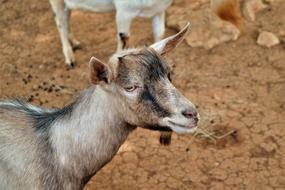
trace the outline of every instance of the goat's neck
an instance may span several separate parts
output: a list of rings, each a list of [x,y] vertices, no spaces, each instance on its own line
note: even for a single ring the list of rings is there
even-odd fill
[[[73,177],[79,178],[84,178],[95,173],[110,160],[114,156],[133,128],[127,125],[121,118],[119,113],[114,109],[114,102],[116,98],[111,96],[111,95],[103,90],[99,87],[94,88],[90,87],[81,97],[75,105],[70,116],[64,117],[55,123],[52,129],[52,144],[54,149],[56,150],[55,157],[59,163],[59,167],[67,171]]]

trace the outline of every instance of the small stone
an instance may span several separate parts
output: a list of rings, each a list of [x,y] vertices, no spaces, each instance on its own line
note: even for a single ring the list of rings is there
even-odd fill
[[[216,165],[216,167],[220,165],[220,163],[219,162],[215,162],[214,165],[215,167]]]
[[[249,20],[254,21],[255,21],[256,17],[256,14],[262,10],[263,10],[267,7],[263,2],[262,0],[249,0],[245,2],[244,8],[243,12],[244,14]]]
[[[264,31],[263,33],[262,31],[258,37],[257,42],[258,45],[267,47],[268,48],[272,47],[273,46],[278,45],[280,42],[277,36],[274,34],[270,32]]]

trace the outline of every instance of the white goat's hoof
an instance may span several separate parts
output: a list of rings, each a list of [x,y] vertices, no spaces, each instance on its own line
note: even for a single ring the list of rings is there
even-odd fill
[[[66,62],[67,67],[70,68],[75,68],[75,67],[77,64],[75,60],[74,61]]]
[[[82,48],[80,42],[78,41],[72,44],[72,50],[74,51],[78,50]]]

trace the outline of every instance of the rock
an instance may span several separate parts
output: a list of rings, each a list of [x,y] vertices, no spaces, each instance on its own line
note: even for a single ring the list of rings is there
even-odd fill
[[[168,21],[168,26],[175,28],[178,30],[182,29],[189,20],[191,24],[191,30],[190,34],[186,38],[186,43],[192,47],[203,47],[207,49],[210,49],[222,43],[237,39],[239,37],[240,33],[239,29],[234,25],[229,22],[221,20],[209,7],[202,8],[194,11],[186,11],[187,7],[183,9],[183,7],[178,8],[176,7],[170,11]]]
[[[263,33],[262,31],[258,37],[257,42],[258,45],[267,47],[268,48],[272,47],[273,46],[278,45],[280,42],[278,38],[275,34],[271,33],[272,32],[263,31]]]
[[[243,13],[247,19],[252,20],[250,21],[255,21],[256,17],[256,14],[262,10],[263,10],[267,7],[263,2],[262,0],[248,0],[246,1],[245,2],[243,8]]]
[[[191,34],[187,36],[186,41],[189,45],[193,47],[197,47],[201,46],[207,49],[210,49],[222,43],[237,39],[239,37],[240,33],[239,29],[237,27],[230,23],[222,20],[213,13],[210,9],[205,9],[207,10],[200,11],[201,14],[199,19],[193,21],[192,23],[193,29]]]

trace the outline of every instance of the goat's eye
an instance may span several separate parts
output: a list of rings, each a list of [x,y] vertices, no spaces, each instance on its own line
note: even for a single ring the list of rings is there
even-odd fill
[[[132,86],[124,87],[124,88],[127,92],[131,92],[137,89],[138,87],[139,86],[134,86],[136,85]]]

